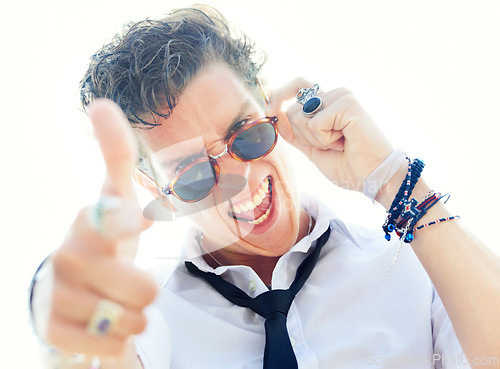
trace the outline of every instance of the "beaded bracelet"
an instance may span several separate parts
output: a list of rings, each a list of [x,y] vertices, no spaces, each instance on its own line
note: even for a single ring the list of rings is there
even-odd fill
[[[435,193],[431,191],[420,204],[416,205],[417,201],[413,199],[405,204],[405,209],[403,213],[402,218],[395,227],[397,235],[401,237],[405,243],[410,243],[414,240],[413,234],[416,224],[428,211],[431,208],[443,198],[447,197],[445,202],[449,199],[449,194],[443,195],[440,193]]]
[[[443,218],[438,219],[422,225],[418,226],[415,230],[419,230],[433,225],[436,224],[447,221],[455,219],[460,219],[460,216],[458,215],[454,215],[456,216],[451,216]]]
[[[410,202],[410,210],[414,210],[416,206],[416,202],[408,200],[415,186],[419,179],[425,165],[421,159],[416,159],[412,162],[409,158],[406,159],[409,161],[408,172],[404,180],[389,209],[388,216],[383,226],[382,227],[385,233],[386,240],[390,241],[391,237],[390,233],[396,229],[395,220],[401,216],[402,212],[406,209],[406,205]]]
[[[421,203],[417,205],[414,204],[418,203],[413,199],[409,202],[407,201],[404,214],[401,220],[394,227],[396,228],[396,232],[400,238],[400,243],[392,262],[384,278],[385,281],[396,262],[402,249],[403,243],[411,243],[414,238],[413,233],[417,230],[434,225],[439,223],[457,218],[461,218],[457,215],[438,219],[434,221],[415,227],[416,223],[427,213],[427,211],[444,198],[446,198],[445,203],[449,200],[449,194],[442,195],[439,193],[434,193],[434,191],[430,191]]]
[[[396,195],[390,207],[389,208],[388,215],[385,222],[382,227],[385,233],[385,238],[389,241],[391,237],[389,234],[390,232],[394,231],[394,221],[392,220],[396,218],[396,213],[403,201],[405,194],[408,194],[411,183],[411,177],[412,165],[411,161],[407,156],[408,163],[409,161],[407,174]]]

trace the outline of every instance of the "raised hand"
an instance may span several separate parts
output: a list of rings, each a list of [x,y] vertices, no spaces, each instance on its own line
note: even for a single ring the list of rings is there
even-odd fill
[[[64,353],[79,353],[94,356],[123,356],[130,346],[130,336],[142,332],[147,324],[143,309],[155,299],[157,287],[151,276],[133,265],[139,234],[151,224],[143,218],[132,184],[132,172],[137,159],[137,144],[127,121],[117,106],[110,101],[99,100],[90,107],[89,114],[106,163],[107,173],[99,204],[82,209],[77,216],[63,243],[48,261],[48,274],[36,283],[33,304],[36,329],[41,339]],[[116,322],[97,321],[89,326],[89,322],[95,314],[97,306],[103,302],[114,309],[111,317],[117,318]]]
[[[283,87],[272,92],[266,114],[270,116],[279,115],[278,127],[280,134],[285,140],[304,153],[320,170],[330,181],[343,188],[362,191],[364,180],[372,172],[389,156],[393,149],[389,142],[357,101],[349,90],[341,88],[325,92],[321,91],[317,94],[324,100],[324,108],[312,118],[306,117],[302,110],[303,106],[299,103],[292,104],[287,110],[285,115],[281,110],[283,102],[294,98],[300,88],[310,88],[314,84],[299,77]]]

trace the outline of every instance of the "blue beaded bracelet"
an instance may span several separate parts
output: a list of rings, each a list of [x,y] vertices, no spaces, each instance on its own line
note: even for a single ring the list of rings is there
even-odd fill
[[[425,166],[424,162],[420,159],[416,159],[412,161],[408,158],[406,159],[409,161],[408,172],[398,192],[389,209],[389,213],[383,226],[382,227],[385,233],[386,240],[390,241],[391,237],[390,233],[396,230],[395,220],[398,219],[405,210],[407,205],[410,204],[410,211],[416,211],[416,201],[408,200]]]

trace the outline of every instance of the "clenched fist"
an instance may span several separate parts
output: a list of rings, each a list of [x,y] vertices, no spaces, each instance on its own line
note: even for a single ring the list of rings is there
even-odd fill
[[[389,142],[357,101],[349,90],[342,88],[329,91],[320,91],[317,96],[322,97],[324,108],[311,118],[306,116],[302,110],[303,106],[297,102],[288,108],[285,115],[281,110],[283,102],[294,98],[300,88],[309,88],[314,85],[305,79],[299,78],[281,88],[273,91],[266,114],[270,116],[279,115],[278,127],[279,132],[284,139],[305,154],[331,182],[343,188],[362,191],[364,181],[392,152],[393,148]]]

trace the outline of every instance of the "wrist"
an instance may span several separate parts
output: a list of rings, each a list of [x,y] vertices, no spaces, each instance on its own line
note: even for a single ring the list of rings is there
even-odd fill
[[[363,192],[370,200],[374,201],[379,191],[396,173],[401,165],[407,161],[405,152],[400,147],[391,153],[365,180],[363,186]]]
[[[438,201],[435,205],[430,208],[420,220],[416,223],[415,228],[430,221],[441,218],[446,217],[451,215],[443,201]],[[420,201],[428,194],[431,189],[423,179],[420,180],[415,187],[413,197]]]
[[[388,211],[397,193],[407,174],[408,170],[408,162],[405,161],[399,168],[394,175],[380,190],[376,195],[375,200],[379,203]]]
[[[29,289],[28,298],[29,317],[32,328],[36,336],[41,340],[40,334],[41,328],[36,324],[40,322],[34,317],[41,315],[40,311],[46,310],[48,305],[47,301],[41,301],[41,296],[45,294],[39,291],[48,289],[46,280],[51,268],[51,260],[52,254],[51,254],[45,258],[37,268],[32,278]]]
[[[413,233],[420,226],[430,222],[433,224],[448,220],[451,215],[451,220],[460,216],[452,216],[445,206],[446,201],[439,201],[444,198],[448,195],[443,196],[439,193],[434,193],[423,178],[419,178],[406,201],[407,207],[411,198],[417,209],[421,209],[423,213],[415,218],[406,213],[409,209],[404,210],[403,214],[397,212],[397,215],[392,214],[395,198],[401,190],[401,183],[404,184],[407,179],[406,175],[409,169],[407,164],[401,166],[395,176],[381,190],[377,195],[376,200],[386,209],[389,214],[388,219],[393,218],[392,222],[396,227],[400,236],[404,231],[405,225],[409,225],[408,232]],[[414,238],[410,235],[411,240],[406,242],[410,242]],[[390,236],[385,235],[388,240]],[[389,227],[389,232],[393,232]],[[387,235],[387,230],[384,225],[386,233]]]

